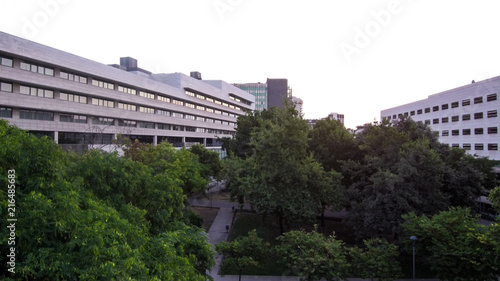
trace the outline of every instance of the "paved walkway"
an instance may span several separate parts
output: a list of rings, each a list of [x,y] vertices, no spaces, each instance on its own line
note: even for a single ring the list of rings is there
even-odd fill
[[[215,207],[220,209],[208,232],[209,238],[209,243],[214,246],[223,241],[227,240],[229,234],[226,230],[226,226],[231,227],[234,213],[233,208],[237,209],[239,203],[223,201],[214,201],[210,202],[210,200],[203,198],[199,199],[190,198],[188,201],[190,205],[194,206],[209,207]],[[214,279],[214,281],[238,281],[239,276],[235,275],[219,276],[219,269],[222,262],[222,256],[216,255],[216,263],[209,273]],[[300,277],[278,276],[242,276],[241,281],[299,281]],[[357,281],[370,280],[368,279],[364,279],[350,278],[349,281]],[[438,279],[416,279],[416,281],[433,281]],[[412,279],[401,279],[398,281],[409,281]],[[325,214],[325,216],[332,216],[335,214]],[[244,209],[249,209],[249,206],[244,206]]]

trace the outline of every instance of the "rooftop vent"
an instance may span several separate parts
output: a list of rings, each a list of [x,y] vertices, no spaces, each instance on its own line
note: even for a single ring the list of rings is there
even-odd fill
[[[133,58],[129,57],[124,57],[120,58],[120,66],[125,67],[127,71],[132,71],[137,70],[137,60]]]
[[[192,71],[191,73],[190,71],[190,76],[198,80],[202,80],[201,75],[201,73],[197,71]]]

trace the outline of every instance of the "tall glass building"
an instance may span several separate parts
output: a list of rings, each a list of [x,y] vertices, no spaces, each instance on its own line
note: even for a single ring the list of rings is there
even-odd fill
[[[266,83],[262,83],[258,82],[260,83],[247,83],[241,84],[235,83],[234,85],[239,88],[255,96],[255,110],[257,111],[261,111],[265,109],[268,109],[268,100],[267,85]]]

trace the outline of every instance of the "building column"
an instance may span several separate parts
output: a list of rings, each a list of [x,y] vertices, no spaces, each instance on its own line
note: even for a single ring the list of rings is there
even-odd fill
[[[203,143],[204,147],[207,147],[207,138],[203,138]]]
[[[186,147],[185,146],[186,138],[184,137],[182,137],[182,146]]]
[[[58,131],[55,131],[54,134],[54,141],[57,145],[58,143]]]
[[[158,142],[158,137],[159,136],[155,135],[153,137],[153,145],[156,146],[157,146]]]

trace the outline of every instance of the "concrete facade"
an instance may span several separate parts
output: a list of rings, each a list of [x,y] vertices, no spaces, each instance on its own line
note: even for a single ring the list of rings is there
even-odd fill
[[[500,154],[498,150],[500,139],[498,132],[500,121],[498,114],[500,107],[500,101],[497,94],[500,90],[500,76],[431,95],[426,99],[381,111],[381,119],[393,122],[405,117],[409,117],[416,121],[426,123],[434,130],[438,132],[440,142],[456,147],[465,149],[468,153],[488,157],[495,160],[500,160]]]
[[[244,110],[254,110],[254,96],[232,85],[220,80],[212,81],[201,80],[201,74],[196,78],[179,73],[169,74],[153,74],[137,67],[137,61],[131,58],[122,58],[119,65],[106,65],[4,33],[0,32],[0,117],[21,128],[36,133],[49,136],[61,144],[107,144],[119,133],[139,140],[156,144],[166,140],[178,146],[200,143],[210,146],[217,146],[216,137],[231,137],[235,134],[236,118],[245,114]]]

